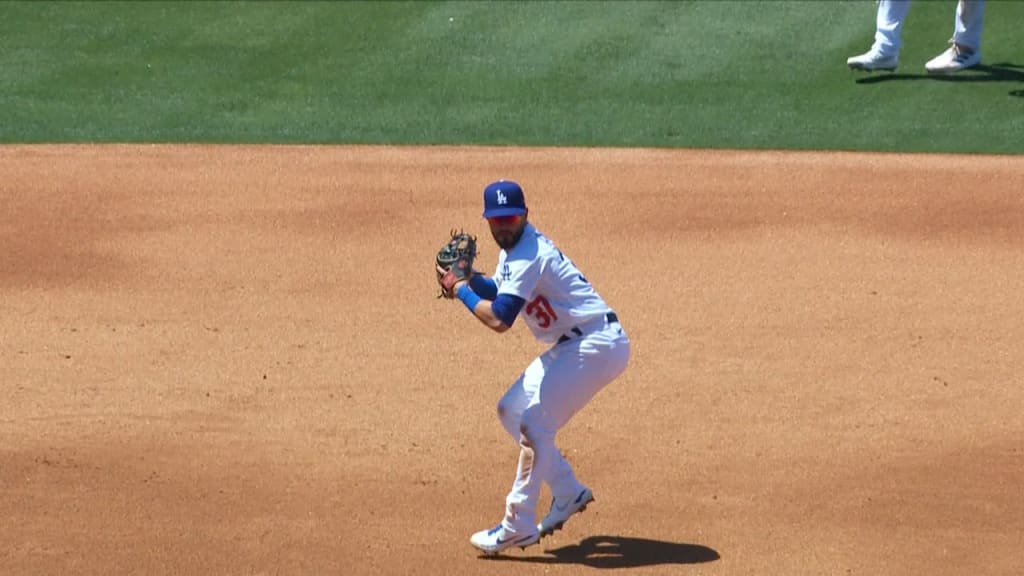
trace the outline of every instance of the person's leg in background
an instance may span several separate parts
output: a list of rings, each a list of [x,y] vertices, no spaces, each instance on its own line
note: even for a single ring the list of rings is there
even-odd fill
[[[870,50],[863,54],[849,58],[847,62],[850,69],[869,70],[893,70],[898,66],[899,53],[902,46],[902,27],[910,7],[910,0],[879,0],[876,16],[876,30],[873,44]]]
[[[951,45],[946,51],[926,63],[926,70],[931,73],[950,73],[972,67],[980,63],[981,59],[981,43],[984,11],[985,5],[984,0],[959,0],[957,4],[953,36],[950,41]]]
[[[880,0],[876,17],[876,30],[874,43],[871,49],[884,56],[893,56],[898,57],[902,44],[902,28],[910,7],[910,0]]]

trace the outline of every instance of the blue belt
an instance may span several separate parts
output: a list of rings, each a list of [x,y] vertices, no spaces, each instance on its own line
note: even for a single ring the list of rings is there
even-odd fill
[[[579,337],[583,335],[582,330],[578,327],[573,327],[571,330],[572,335],[568,334],[561,335],[556,344],[560,344],[568,341],[575,337]],[[618,316],[613,312],[609,312],[605,316],[607,323],[618,323]]]

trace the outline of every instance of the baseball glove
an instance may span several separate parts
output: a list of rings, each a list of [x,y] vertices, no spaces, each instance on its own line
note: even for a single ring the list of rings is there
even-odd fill
[[[454,298],[454,285],[461,280],[467,280],[473,275],[473,263],[477,254],[476,237],[461,231],[456,232],[454,229],[450,232],[451,238],[438,252],[436,256],[436,263],[437,280],[441,290],[437,297]]]

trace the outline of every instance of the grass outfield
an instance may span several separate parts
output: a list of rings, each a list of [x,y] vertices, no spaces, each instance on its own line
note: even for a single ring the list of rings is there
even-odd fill
[[[988,1],[983,51],[986,68],[950,78],[926,77],[922,64],[944,48],[953,26],[954,1],[915,1],[906,24],[899,73],[870,76],[847,71],[844,59],[870,47],[876,6],[873,1],[705,1],[660,3],[634,2],[198,3],[53,3],[0,3],[0,142],[262,142],[565,145],[894,150],[1024,153],[1024,44],[1021,40],[1024,2]]]

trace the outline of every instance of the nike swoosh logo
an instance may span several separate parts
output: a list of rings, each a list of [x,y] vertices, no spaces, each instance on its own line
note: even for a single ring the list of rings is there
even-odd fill
[[[564,506],[558,506],[556,500],[553,506],[556,510],[560,512],[566,511],[569,505],[568,501]],[[579,504],[582,500],[585,494],[585,491],[582,491],[578,496],[574,502],[575,504]]]
[[[497,545],[501,545],[513,540],[517,537],[513,536],[504,540],[500,539],[501,538],[497,539]],[[533,536],[527,536],[519,539],[518,541],[524,541],[528,540]]]

